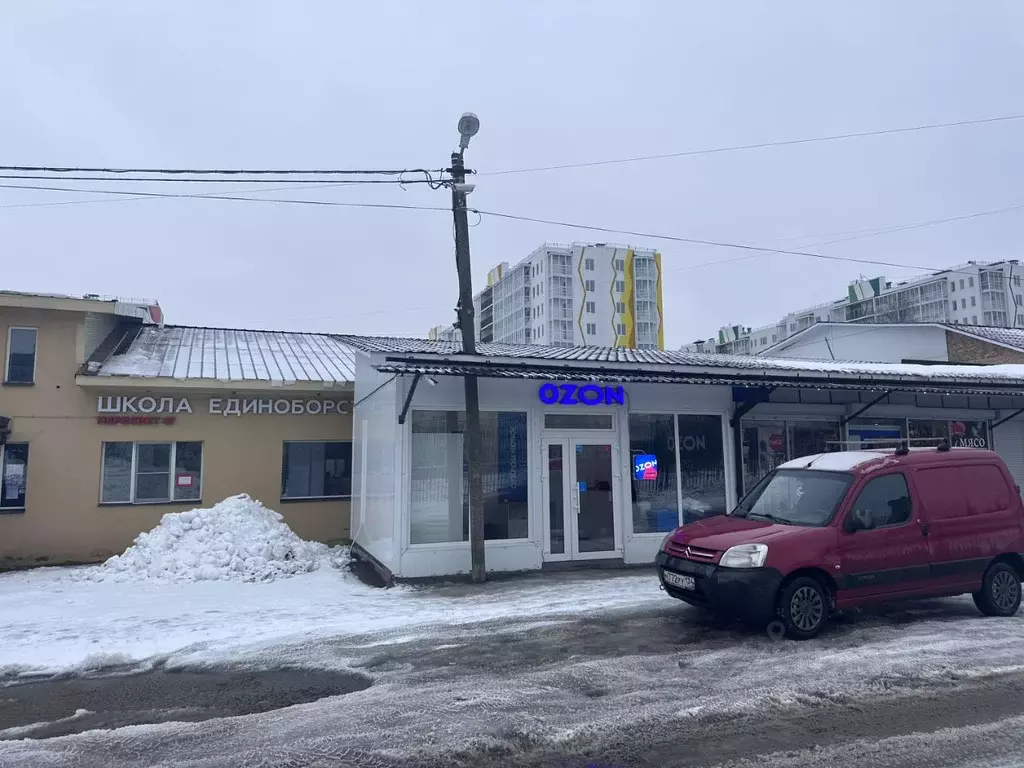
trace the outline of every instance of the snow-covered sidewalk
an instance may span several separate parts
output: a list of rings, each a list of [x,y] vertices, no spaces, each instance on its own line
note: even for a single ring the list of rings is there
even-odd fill
[[[399,630],[413,634],[432,624],[462,624],[507,617],[591,613],[654,602],[670,602],[658,588],[657,578],[649,572],[585,576],[561,575],[508,580],[460,590],[399,587],[387,590],[366,587],[346,570],[328,567],[263,584],[219,581],[189,583],[92,581],[84,577],[92,568],[49,568],[0,575],[0,676],[67,672],[179,655],[198,662],[205,657],[243,657],[267,644]]]

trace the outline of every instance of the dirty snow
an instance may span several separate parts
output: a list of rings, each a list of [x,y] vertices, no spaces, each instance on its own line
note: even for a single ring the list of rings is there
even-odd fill
[[[82,572],[82,577],[95,581],[230,581],[263,582],[316,570],[330,553],[325,545],[300,539],[283,521],[282,516],[244,493],[224,500],[210,508],[199,508],[165,515],[154,529],[140,534],[123,554],[113,556],[100,566]]]
[[[523,578],[472,587],[443,589],[400,587],[385,590],[365,586],[345,568],[328,567],[264,583],[229,581],[178,582],[170,580],[93,580],[89,575],[104,566],[75,568],[47,568],[0,575],[0,676],[85,671],[110,666],[187,658],[198,663],[206,659],[244,657],[270,643],[350,636],[382,631],[422,632],[439,625],[455,626],[494,619],[593,613],[666,601],[653,571],[596,577]]]

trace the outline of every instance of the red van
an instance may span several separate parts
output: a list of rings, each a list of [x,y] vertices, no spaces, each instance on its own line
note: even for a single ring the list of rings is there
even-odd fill
[[[820,453],[787,462],[763,478],[731,513],[682,526],[666,536],[656,560],[663,589],[671,596],[715,612],[765,625],[779,620],[790,638],[806,640],[819,634],[833,611],[897,599],[972,594],[979,611],[990,616],[1012,616],[1019,609],[1024,578],[1024,511],[1020,491],[998,455],[985,449],[950,449],[947,444],[938,448]]]

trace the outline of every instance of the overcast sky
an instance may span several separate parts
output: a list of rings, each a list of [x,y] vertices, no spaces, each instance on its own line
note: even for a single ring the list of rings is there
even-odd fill
[[[1024,2],[682,2],[678,0],[524,0],[224,1],[35,0],[5,3],[0,28],[0,164],[157,167],[443,167],[457,140],[455,123],[465,109],[479,113],[482,126],[467,155],[467,166],[484,172],[1019,114],[1024,113]],[[0,189],[0,288],[159,298],[170,323],[415,335],[451,318],[457,291],[450,214],[215,200],[111,200],[109,195]],[[838,232],[889,227],[1024,204],[1024,124],[1023,120],[841,141],[538,173],[478,177],[469,203],[483,209],[636,231],[809,249]],[[789,310],[838,298],[858,275],[904,277],[919,271],[770,254],[717,266],[694,266],[749,255],[732,250],[485,218],[471,232],[475,287],[499,261],[516,262],[542,242],[603,241],[658,247],[663,254],[667,346],[710,336],[724,323],[770,323]],[[965,261],[1023,256],[1024,212],[1019,211],[820,246],[821,253],[938,267]],[[447,206],[445,190],[351,187],[263,192],[264,197]],[[115,188],[209,194],[213,185],[152,185]],[[249,194],[257,185],[236,184],[230,192]],[[25,207],[25,203],[98,202]]]

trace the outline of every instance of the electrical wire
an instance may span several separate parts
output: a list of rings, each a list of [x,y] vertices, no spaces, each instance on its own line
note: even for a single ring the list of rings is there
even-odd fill
[[[1024,113],[995,117],[885,129],[766,142],[647,155],[583,162],[494,171],[478,171],[479,176],[496,176],[612,165],[702,155],[723,153],[842,140],[921,131],[1019,120],[1024,119]]]
[[[842,237],[818,243],[810,244],[814,247],[821,247],[842,242],[846,242],[925,227],[1024,210],[1024,204],[944,218],[887,227],[847,231],[854,235],[850,237]],[[669,271],[685,271],[704,267],[722,265],[757,258],[763,254],[753,254],[725,260],[714,261],[680,267]],[[829,235],[809,236],[782,239],[787,240],[811,239],[817,237],[825,237]]]
[[[360,169],[354,170],[332,169],[226,169],[222,168],[204,169],[158,168],[127,168],[54,166],[0,165],[0,171],[9,172],[84,173],[123,174],[140,173],[178,175],[227,175],[231,176],[244,175],[380,175],[401,176],[407,174],[421,174],[430,175],[443,173],[445,169],[426,169],[422,168],[400,169]]]
[[[65,200],[47,202],[0,204],[0,209],[47,207],[71,205],[98,204],[152,200],[153,198],[135,195],[130,192],[123,192],[119,191],[115,194],[124,194],[124,197]],[[239,191],[240,194],[264,194],[279,191],[287,191],[302,188],[306,189],[317,188],[335,188],[348,186],[351,182],[329,182],[314,186],[297,187],[291,185],[279,187],[244,190]],[[217,198],[231,193],[220,193],[196,194],[195,198]],[[69,191],[91,193],[95,191],[69,188]]]
[[[966,271],[945,269],[937,270],[933,267],[819,253],[808,251],[783,249],[745,244],[677,236],[575,223],[475,209],[470,209],[483,216],[591,231],[613,234],[620,234],[643,238],[757,252],[808,257],[822,260],[914,269],[931,272],[974,274]]]
[[[243,178],[239,177],[221,178],[197,178],[161,176],[136,177],[73,176],[51,175],[0,174],[0,179],[31,181],[36,180],[50,181],[54,180],[67,181],[101,181],[107,183],[159,182],[177,184],[185,183],[242,184],[270,184],[281,183],[284,179],[274,178]],[[373,184],[386,184],[403,186],[417,184],[443,185],[444,182],[438,182],[431,177],[422,179],[363,179],[339,181],[341,183],[356,185]],[[291,179],[288,183],[297,185],[308,184],[323,185],[321,177],[311,179]]]
[[[241,195],[181,193],[164,193],[135,191],[129,192],[114,190],[90,189],[80,189],[65,187],[26,185],[0,184],[0,188],[10,189],[74,192],[121,195],[127,194],[135,196],[151,198],[206,199],[252,202],[358,208],[420,210],[451,212],[450,207],[400,204],[364,203],[312,200],[303,200],[276,198],[254,198]]]
[[[966,271],[946,269],[938,270],[932,267],[879,260],[818,253],[810,251],[773,248],[748,244],[695,238],[592,225],[467,208],[479,216],[613,234],[619,234],[648,239],[741,250],[762,254],[766,253],[807,257],[830,261],[892,267],[902,269],[913,269],[930,272],[974,274]],[[136,196],[188,199],[214,199],[236,201],[357,208],[437,211],[451,213],[451,208],[443,206],[428,206],[401,204],[365,203],[278,198],[253,198],[240,195],[140,192],[127,193]],[[125,194],[116,190],[78,189],[64,187],[0,184],[0,188],[93,193],[102,194]],[[741,260],[741,258],[717,262],[721,264]]]

